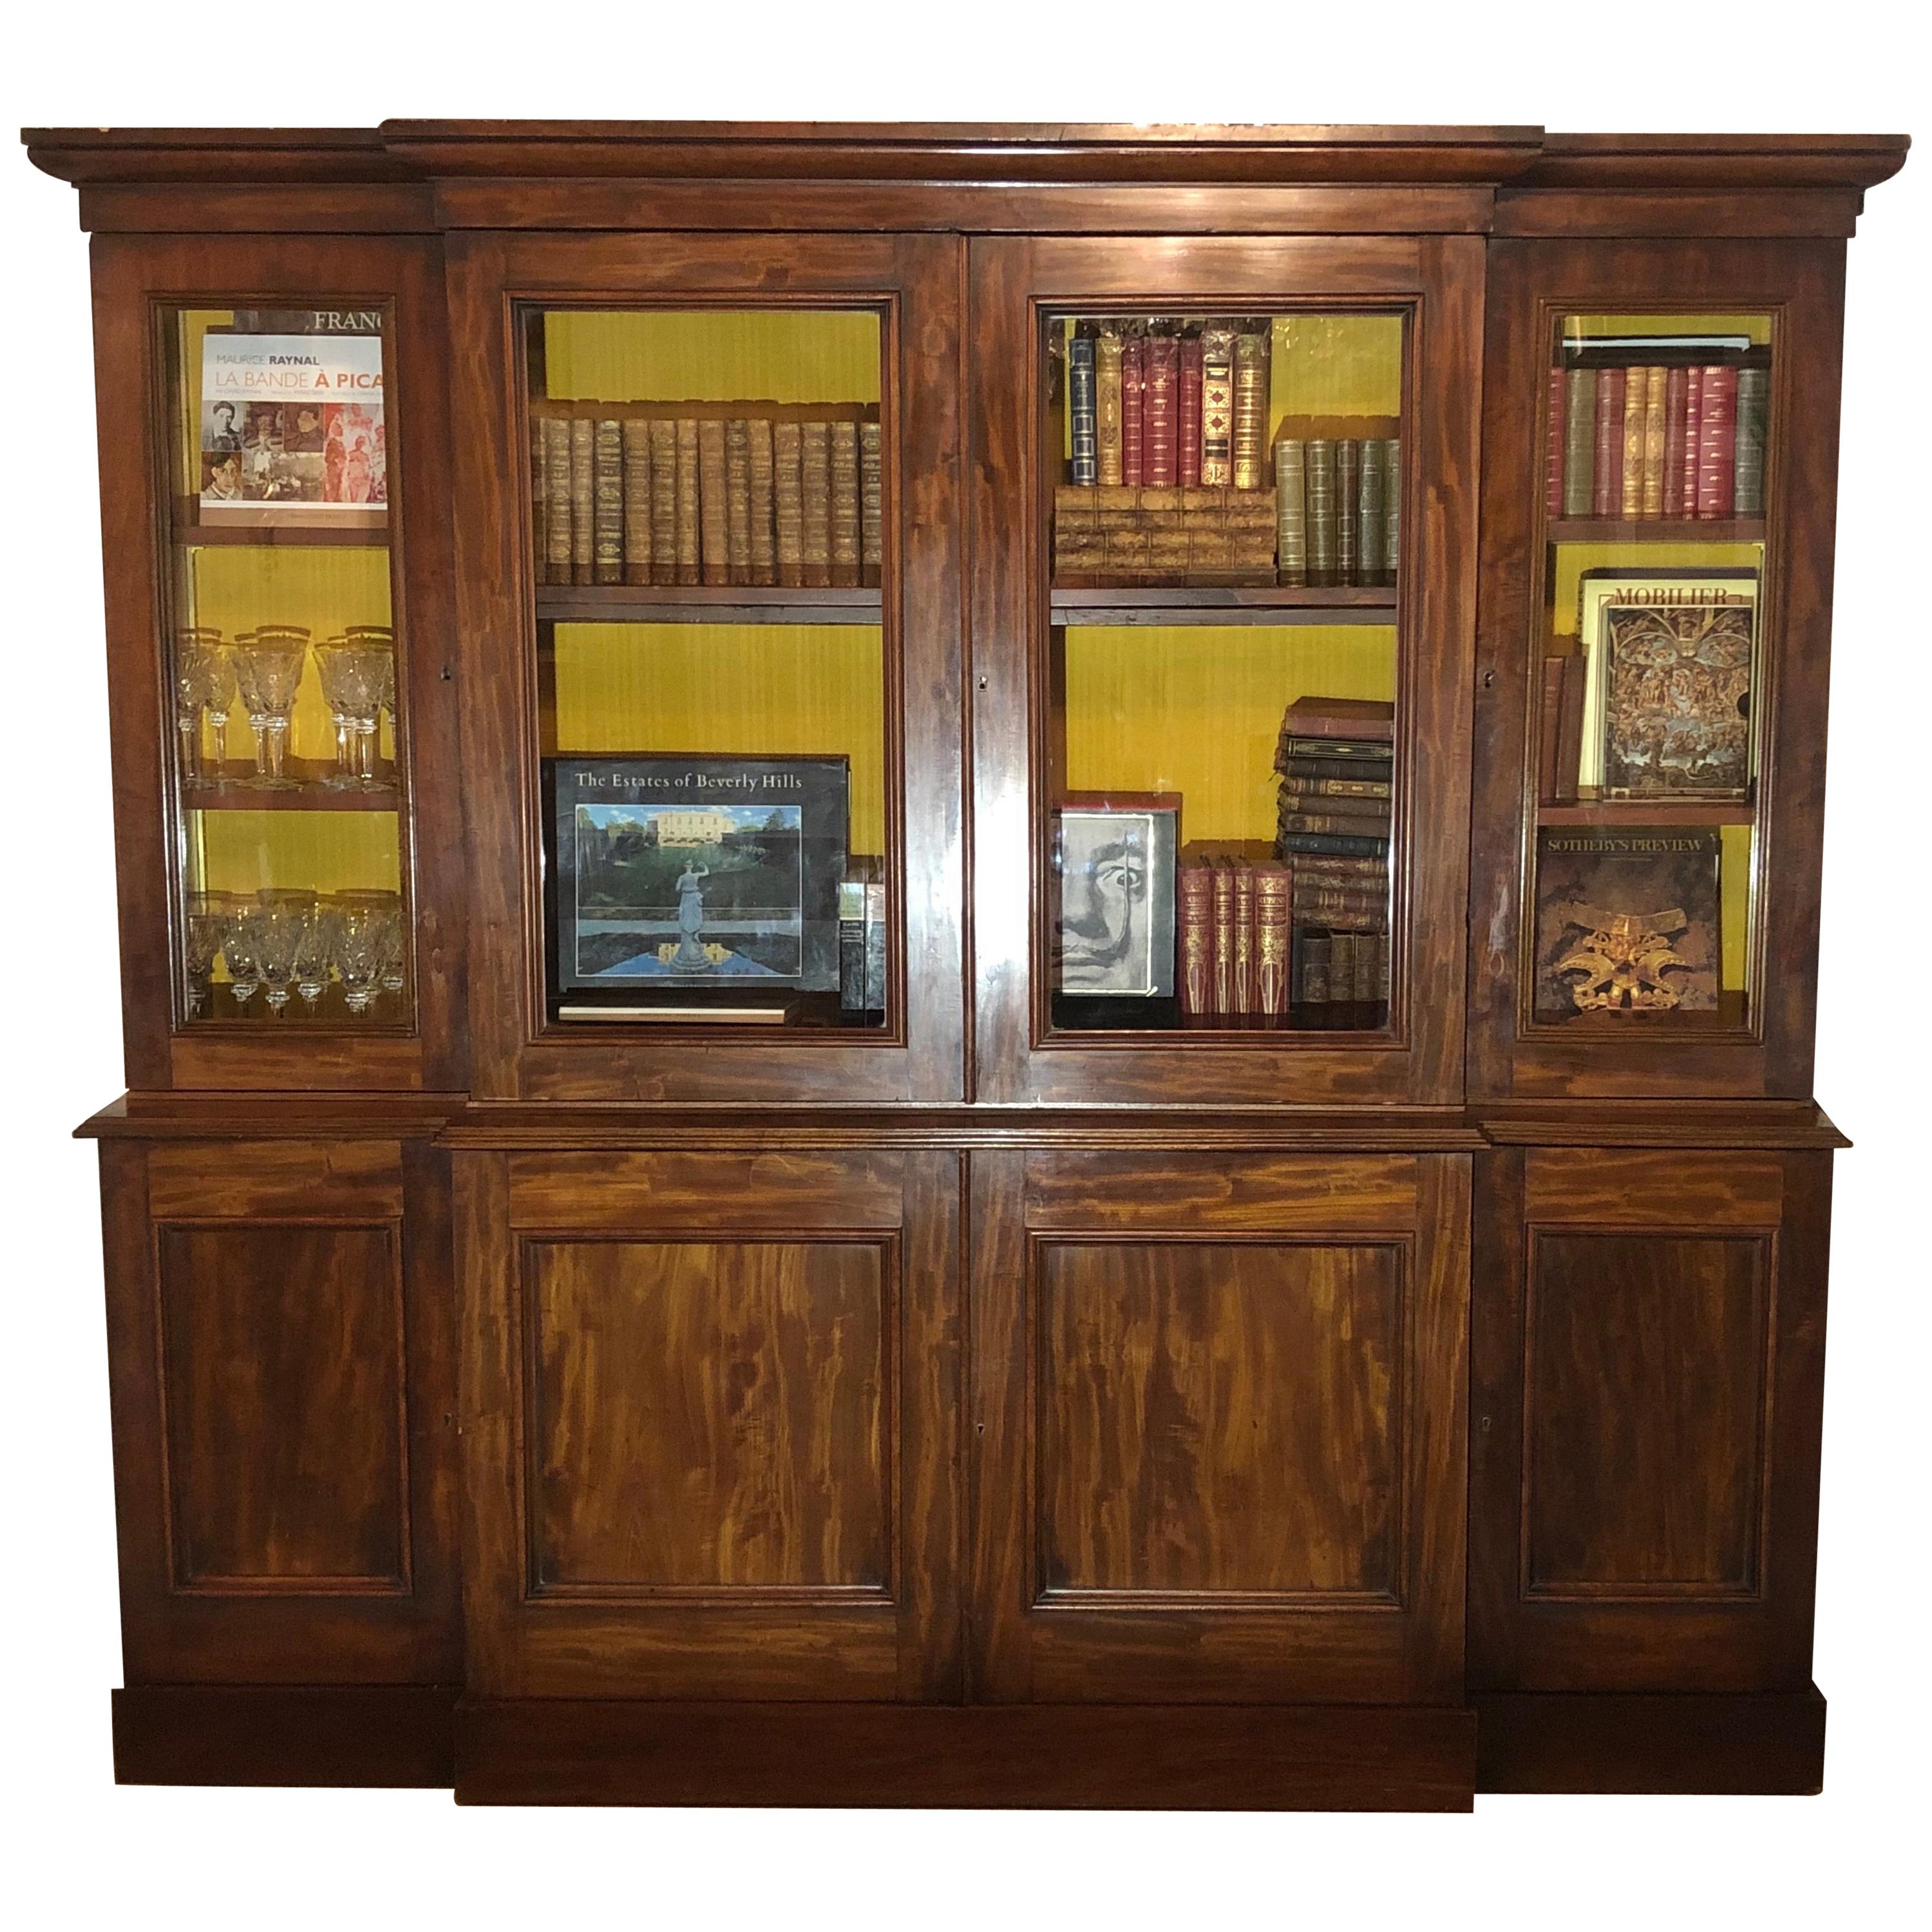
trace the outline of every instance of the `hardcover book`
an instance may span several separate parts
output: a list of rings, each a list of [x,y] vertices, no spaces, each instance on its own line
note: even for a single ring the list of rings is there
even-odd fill
[[[545,465],[545,509],[547,524],[546,578],[551,584],[567,584],[572,581],[573,540],[571,491],[571,426],[568,419],[551,416],[543,422]]]
[[[1098,482],[1095,342],[1092,337],[1070,331],[1066,346],[1068,406],[1070,446],[1069,481],[1076,485],[1091,485]]]
[[[1592,514],[1594,500],[1594,459],[1596,446],[1597,370],[1587,368],[1573,368],[1566,373],[1567,412],[1564,441],[1563,514],[1569,518],[1587,518]]]
[[[1233,363],[1233,413],[1231,438],[1232,482],[1237,489],[1255,490],[1264,488],[1267,483],[1266,461],[1269,415],[1269,338],[1267,334],[1244,332],[1234,339]]]
[[[1192,1018],[1214,1013],[1214,867],[1202,859],[1191,857],[1179,865],[1177,872],[1177,986],[1183,1013]]]
[[[861,580],[861,523],[858,425],[851,421],[838,421],[829,424],[830,500],[828,540],[831,583],[840,586],[857,586]]]
[[[1231,323],[1210,322],[1204,326],[1202,334],[1202,448],[1199,480],[1203,485],[1227,486],[1232,482],[1232,439],[1234,400],[1233,361],[1235,332]]]
[[[831,584],[831,494],[830,424],[824,422],[806,422],[800,426],[800,478],[802,583],[820,587]]]
[[[774,485],[775,473],[773,425],[770,418],[754,417],[748,421],[751,584],[766,586],[776,584]]]
[[[574,418],[570,424],[571,446],[570,487],[572,537],[572,580],[578,585],[595,582],[595,422],[589,418]]]
[[[1275,446],[1277,523],[1276,549],[1277,580],[1283,584],[1302,585],[1309,581],[1306,512],[1306,440],[1285,438]]]
[[[678,581],[679,536],[677,492],[676,424],[670,418],[653,418],[649,423],[650,496],[652,544],[650,581],[656,585],[670,585]]]
[[[747,419],[734,417],[724,423],[724,450],[728,580],[734,584],[748,584],[751,581],[750,431]]]
[[[724,585],[730,583],[726,425],[722,419],[703,418],[698,422],[699,484],[698,500],[702,581],[707,585]]]
[[[622,424],[617,418],[602,418],[595,422],[593,446],[593,560],[595,581],[600,584],[621,584],[624,575],[624,512]]]
[[[1178,484],[1175,431],[1179,344],[1172,334],[1154,334],[1147,338],[1144,352],[1145,376],[1142,413],[1143,464],[1144,483],[1148,488],[1174,488]]]
[[[1177,482],[1184,488],[1197,485],[1201,482],[1202,391],[1202,342],[1198,330],[1190,330],[1180,338],[1176,414],[1177,430]]]
[[[693,586],[700,582],[700,453],[698,422],[685,417],[675,421],[676,584]]]
[[[883,560],[883,489],[882,430],[879,422],[867,421],[859,427],[860,446],[862,581],[874,587],[880,584]]]
[[[1307,440],[1306,458],[1306,516],[1308,584],[1316,586],[1330,586],[1337,583],[1336,469],[1335,441],[1328,438],[1311,438]]]
[[[1124,482],[1122,462],[1123,340],[1117,328],[1104,327],[1093,344],[1095,480],[1101,487],[1120,487]]]
[[[1703,369],[1701,389],[1697,461],[1696,515],[1700,520],[1726,520],[1734,514],[1734,472],[1736,404],[1738,371],[1733,365],[1713,365]]]
[[[1736,373],[1734,511],[1739,518],[1756,518],[1764,514],[1763,489],[1768,404],[1769,370],[1762,367],[1748,367]]]
[[[1384,526],[1385,536],[1382,581],[1390,586],[1398,583],[1401,545],[1402,475],[1400,438],[1383,439],[1384,482]]]
[[[1166,998],[1175,992],[1176,866],[1181,800],[1178,794],[1070,794],[1062,801],[1055,815],[1055,867],[1059,896],[1053,937],[1054,983],[1062,992],[1092,995]]]
[[[778,584],[796,586],[803,584],[802,562],[803,524],[801,478],[801,425],[795,421],[782,420],[773,425],[775,554]]]
[[[1360,478],[1363,443],[1358,438],[1339,439],[1336,444],[1336,535],[1335,582],[1349,586],[1361,581],[1362,536],[1360,519]]]
[[[1616,519],[1622,508],[1624,415],[1628,371],[1622,368],[1608,368],[1597,371],[1597,417],[1593,512],[1598,519]]]
[[[623,581],[633,585],[649,585],[652,567],[652,536],[650,422],[643,418],[627,418],[622,422],[622,491]]]
[[[1126,487],[1138,488],[1145,484],[1144,444],[1145,338],[1136,332],[1127,334],[1122,341],[1120,361],[1120,482]]]

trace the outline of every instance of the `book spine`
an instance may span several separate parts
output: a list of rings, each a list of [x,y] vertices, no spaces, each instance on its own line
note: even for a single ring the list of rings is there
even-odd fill
[[[1267,479],[1266,457],[1269,417],[1269,338],[1264,334],[1255,332],[1238,334],[1233,346],[1233,417],[1231,438],[1232,482],[1236,489],[1255,490],[1264,487]]]
[[[1122,341],[1120,361],[1120,481],[1124,487],[1138,488],[1145,484],[1144,446],[1145,338],[1135,333]]]
[[[1386,549],[1386,480],[1384,466],[1385,445],[1381,439],[1367,439],[1360,445],[1360,582],[1369,584],[1385,584],[1388,580],[1384,568]]]
[[[801,485],[801,425],[796,421],[781,420],[772,427],[774,544],[777,583],[785,586],[802,585],[802,514]]]
[[[1288,585],[1306,585],[1309,578],[1306,501],[1306,440],[1302,439],[1284,439],[1276,445],[1277,581]]]
[[[631,585],[648,585],[651,580],[653,541],[652,508],[650,422],[641,417],[625,418],[622,428],[622,494],[623,581]]]
[[[528,418],[530,448],[530,483],[531,515],[530,536],[532,558],[537,583],[547,583],[548,532],[547,500],[548,482],[545,418],[532,412]]]
[[[1538,799],[1544,803],[1556,803],[1558,766],[1558,739],[1560,726],[1564,658],[1551,655],[1543,660],[1540,708],[1538,716]]]
[[[1202,343],[1198,332],[1189,332],[1180,339],[1176,410],[1177,440],[1177,482],[1183,488],[1198,485],[1201,481],[1202,390]]]
[[[1304,854],[1293,867],[1297,890],[1304,885],[1334,886],[1354,891],[1369,890],[1385,896],[1389,883],[1387,857]]]
[[[567,418],[551,416],[544,421],[546,465],[546,580],[555,585],[572,581],[574,549],[572,514],[572,425]]]
[[[1358,439],[1338,439],[1336,446],[1336,580],[1339,584],[1352,585],[1360,582],[1361,546],[1360,508],[1361,442]]]
[[[1288,815],[1315,814],[1353,820],[1354,829],[1369,832],[1388,825],[1391,803],[1385,786],[1382,796],[1365,796],[1345,794],[1310,796],[1288,790],[1284,784],[1278,808],[1285,824]],[[1350,829],[1342,824],[1330,826],[1304,825],[1295,830]]]
[[[742,418],[728,419],[725,424],[724,454],[727,523],[727,556],[728,580],[733,584],[746,585],[752,582],[750,489],[750,440],[748,421]]]
[[[1615,519],[1619,515],[1622,502],[1622,461],[1623,422],[1628,372],[1622,368],[1609,368],[1598,371],[1598,402],[1593,514],[1600,519]]]
[[[1370,928],[1387,915],[1387,895],[1366,890],[1358,891],[1316,881],[1303,882],[1298,879],[1292,890],[1292,903],[1295,910],[1312,920],[1316,918]]]
[[[1095,371],[1095,344],[1093,338],[1075,334],[1067,341],[1067,392],[1070,436],[1070,481],[1078,486],[1097,483]]]
[[[1364,1006],[1375,1004],[1382,995],[1383,973],[1379,956],[1385,942],[1385,935],[1374,932],[1358,932],[1352,998],[1357,1005]]]
[[[1274,864],[1256,867],[1253,872],[1256,904],[1255,998],[1252,1010],[1267,1016],[1286,1014],[1289,1004],[1290,927],[1292,908],[1290,868]]]
[[[1646,520],[1658,520],[1663,515],[1664,460],[1666,430],[1667,370],[1661,366],[1652,366],[1646,370],[1640,514]]]
[[[861,580],[861,527],[857,429],[856,422],[845,421],[830,424],[830,555],[831,582],[836,586],[856,586]]]
[[[1399,578],[1401,536],[1401,472],[1400,439],[1384,439],[1385,542],[1383,582],[1393,586]]]
[[[1178,375],[1178,341],[1172,334],[1150,334],[1144,348],[1145,384],[1143,401],[1143,464],[1145,482],[1149,488],[1169,488],[1178,483],[1176,433],[1176,407]]]
[[[1594,500],[1594,454],[1596,445],[1597,371],[1589,368],[1572,368],[1567,372],[1563,514],[1568,518],[1586,518],[1592,514]]]
[[[1282,734],[1278,743],[1278,754],[1287,758],[1340,758],[1386,763],[1392,759],[1391,740],[1383,737],[1364,738],[1305,735],[1296,732],[1292,722],[1285,722]]]
[[[1660,517],[1676,518],[1682,502],[1689,370],[1680,365],[1666,370],[1664,456],[1658,513]]]
[[[1237,1012],[1235,983],[1236,962],[1235,872],[1232,865],[1222,861],[1212,868],[1214,999],[1211,1011],[1220,1016]]]
[[[1252,866],[1243,861],[1233,868],[1234,964],[1232,981],[1233,1013],[1246,1014],[1256,1011],[1256,876]]]
[[[1638,520],[1642,516],[1648,371],[1640,367],[1624,370],[1625,389],[1622,418],[1622,447],[1619,456],[1621,488],[1619,514],[1625,520]]]
[[[1574,654],[1563,657],[1556,748],[1557,767],[1553,797],[1558,803],[1576,803],[1579,796],[1582,758],[1586,664],[1584,658]]]
[[[1764,515],[1764,486],[1768,407],[1769,370],[1754,367],[1739,369],[1736,376],[1736,406],[1734,514],[1741,518],[1757,518]]]
[[[751,584],[766,586],[776,582],[774,517],[775,460],[772,424],[768,418],[759,417],[748,420]]]
[[[838,932],[840,1010],[843,1012],[862,1013],[866,1002],[865,955],[866,952],[865,879],[855,871],[841,880],[838,894]]]
[[[1234,331],[1226,324],[1210,323],[1202,331],[1202,457],[1198,481],[1204,486],[1228,488],[1232,481],[1232,440],[1233,416],[1233,370]]]
[[[1385,839],[1389,835],[1390,820],[1385,808],[1380,815],[1342,812],[1284,812],[1279,816],[1279,830],[1289,834],[1336,833]]]
[[[675,456],[676,556],[674,581],[680,585],[694,585],[701,581],[700,515],[700,447],[698,423],[694,418],[680,418],[675,423]]]
[[[595,424],[593,451],[595,502],[593,532],[595,580],[600,584],[621,584],[624,578],[624,513],[622,426],[619,419],[598,419]]]
[[[572,581],[584,585],[595,582],[595,423],[590,418],[573,418],[570,424],[571,447],[570,489],[572,540]]]
[[[1358,969],[1358,935],[1354,929],[1331,926],[1330,938],[1329,998],[1331,1005],[1346,1006],[1353,1003]]]
[[[1368,762],[1358,758],[1330,758],[1304,752],[1292,754],[1280,754],[1277,759],[1277,770],[1298,778],[1359,778]],[[1370,765],[1370,775],[1382,782],[1388,781],[1388,769],[1386,760],[1378,771]]]
[[[698,421],[700,544],[702,582],[710,586],[730,583],[726,441],[726,424],[721,419],[704,418]]]
[[[800,425],[800,475],[802,582],[807,586],[823,586],[830,584],[830,424],[823,422],[807,422]]]
[[[883,476],[881,424],[868,421],[860,425],[860,443],[862,582],[875,587],[882,581],[883,551]]]
[[[1178,993],[1182,1013],[1190,1017],[1211,1014],[1214,1009],[1214,868],[1206,865],[1188,864],[1177,868],[1176,902]]]
[[[1123,484],[1122,415],[1124,378],[1124,341],[1116,329],[1104,328],[1094,344],[1096,480],[1101,487],[1115,488]]]
[[[1332,833],[1287,832],[1277,836],[1276,850],[1284,856],[1291,853],[1360,856],[1382,856],[1387,853],[1389,841],[1386,838]]]
[[[1712,365],[1703,370],[1698,451],[1696,516],[1700,520],[1727,519],[1733,514],[1737,369],[1726,365]]]
[[[1283,777],[1278,782],[1283,796],[1335,798],[1353,797],[1368,800],[1387,800],[1392,796],[1392,784],[1387,781],[1315,777]]]
[[[1564,470],[1565,447],[1565,377],[1564,370],[1557,366],[1550,370],[1547,387],[1546,432],[1546,515],[1552,520],[1564,514]]]
[[[868,876],[865,889],[866,925],[865,1011],[883,1015],[886,1007],[887,926],[886,885],[882,877]]]
[[[1686,396],[1682,466],[1674,514],[1685,520],[1696,517],[1697,479],[1702,414],[1703,371],[1700,367],[1687,370]]]
[[[650,582],[667,586],[676,581],[677,526],[676,424],[670,418],[651,418],[647,424],[651,522],[652,539]]]
[[[1327,930],[1311,926],[1304,931],[1300,945],[1298,976],[1300,1004],[1320,1006],[1330,1003],[1330,970],[1332,941]]]

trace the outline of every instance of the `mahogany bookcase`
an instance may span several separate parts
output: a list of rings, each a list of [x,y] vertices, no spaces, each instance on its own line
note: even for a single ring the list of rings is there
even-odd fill
[[[83,1126],[101,1155],[125,1685],[113,1693],[116,1774],[128,1782],[451,1786],[460,1802],[1467,1808],[1478,1791],[1816,1791],[1826,1712],[1810,1670],[1831,1159],[1844,1142],[1811,1096],[1844,254],[1864,193],[1903,164],[1902,138],[1559,136],[1536,129],[400,122],[370,130],[30,130],[30,160],[76,187],[92,249],[128,1093]],[[1280,1002],[1228,1010],[1132,980],[1135,920],[1178,888],[1155,856],[1076,875],[1058,814],[1077,795],[1126,816],[1178,796],[1184,868],[1271,863],[1276,729],[1291,703],[1340,698],[1380,719],[1362,805],[1282,832],[1297,908]],[[1217,517],[1373,442],[1384,568],[1346,556],[1231,579],[1209,543],[1163,578],[1136,546],[1192,487]],[[1725,670],[1730,779],[1610,780],[1631,743],[1616,612],[1664,620],[1693,681],[1715,663],[1678,619],[1708,607],[1746,640]],[[844,808],[844,874],[766,907],[741,869],[792,863],[796,807],[637,806],[694,758],[804,760]],[[1096,581],[1054,565],[1065,491],[1094,484],[1129,560]],[[884,982],[852,1000],[805,962],[836,890],[853,933],[881,936]],[[1334,1000],[1322,908],[1362,908],[1353,1001]],[[1213,418],[1232,337],[1232,496]]]

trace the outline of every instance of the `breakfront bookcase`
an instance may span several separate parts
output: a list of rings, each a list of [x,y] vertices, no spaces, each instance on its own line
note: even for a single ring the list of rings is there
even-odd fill
[[[30,131],[29,158],[76,187],[92,244],[128,1093],[85,1126],[101,1156],[125,1682],[113,1694],[116,1774],[129,1781],[451,1786],[466,1802],[1463,1808],[1484,1790],[1814,1792],[1826,1708],[1810,1676],[1831,1157],[1844,1142],[1811,1097],[1844,255],[1865,190],[1901,166],[1899,138],[1557,136],[1536,129],[392,122],[373,131]]]

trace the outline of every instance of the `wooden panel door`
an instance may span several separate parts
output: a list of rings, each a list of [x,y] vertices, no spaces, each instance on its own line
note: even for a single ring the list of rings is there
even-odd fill
[[[976,1504],[970,1694],[987,1701],[1448,1701],[1460,1694],[1463,1554],[1463,1436],[1468,1157],[1458,1155],[1216,1156],[1061,1152],[974,1155],[973,1441]]]
[[[1498,1690],[1790,1690],[1809,1684],[1831,1156],[1824,1154],[1534,1148],[1483,1156],[1473,1325],[1471,1636],[1472,1685]]]
[[[466,1349],[464,1402],[469,1477],[465,1586],[472,1690],[482,1696],[916,1699],[956,1694],[959,1674],[956,1538],[957,1158],[952,1154],[466,1154],[459,1157]]]

